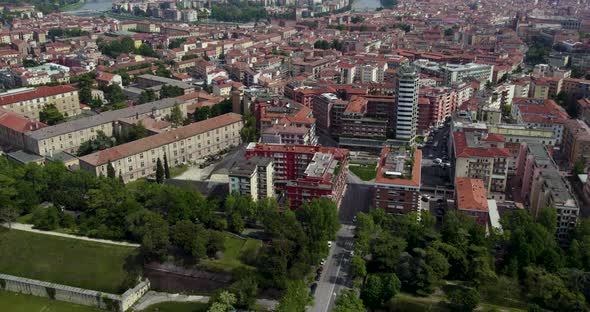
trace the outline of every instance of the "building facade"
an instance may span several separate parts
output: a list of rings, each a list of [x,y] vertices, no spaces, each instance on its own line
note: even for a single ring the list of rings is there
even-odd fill
[[[24,88],[11,90],[0,94],[0,108],[22,115],[30,119],[35,120],[39,120],[39,114],[46,105],[55,105],[59,112],[66,116],[74,116],[80,114],[81,110],[78,94],[78,90],[70,86],[64,85],[51,87],[43,86],[35,88]]]
[[[239,145],[241,141],[240,131],[244,127],[241,115],[229,113],[166,132],[147,137],[84,156],[80,158],[80,167],[98,176],[106,176],[108,164],[112,165],[116,174],[121,176],[125,182],[133,181],[137,179],[155,175],[158,158],[163,163],[165,154],[170,166],[177,166],[190,162],[194,162],[233,146]]]
[[[273,178],[274,172],[272,159],[260,157],[253,157],[243,163],[239,163],[232,167],[229,173],[229,189],[230,193],[237,193],[244,196],[250,196],[255,201],[268,197],[274,197],[274,182]]]

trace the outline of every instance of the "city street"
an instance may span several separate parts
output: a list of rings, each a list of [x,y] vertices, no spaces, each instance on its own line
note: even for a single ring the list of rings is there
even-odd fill
[[[448,154],[449,135],[450,129],[448,125],[439,129],[434,135],[429,137],[427,143],[422,149],[423,153],[422,161],[421,176],[422,186],[427,189],[449,186],[452,188],[450,177],[450,168],[443,168],[434,164],[433,160],[437,158],[445,159],[445,157],[451,157]]]
[[[343,224],[341,228],[337,234],[337,238],[331,249],[325,265],[314,296],[314,305],[307,311],[314,312],[324,312],[331,311],[338,293],[343,289],[352,287],[352,280],[348,277],[349,266],[351,258],[351,252],[353,247],[354,233],[353,234],[354,225]]]
[[[336,241],[333,245],[328,256],[314,296],[314,305],[307,311],[314,312],[324,312],[331,311],[334,305],[337,295],[341,289],[351,288],[352,282],[348,275],[354,240],[354,226],[352,223],[354,217],[359,211],[368,212],[373,199],[373,192],[371,184],[364,182],[348,172],[348,184],[346,193],[342,201],[339,212],[340,221],[342,226],[337,235]]]

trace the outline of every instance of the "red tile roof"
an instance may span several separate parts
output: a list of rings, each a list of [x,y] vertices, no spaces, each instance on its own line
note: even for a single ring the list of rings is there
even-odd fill
[[[483,212],[489,212],[488,207],[485,188],[484,185],[483,180],[479,179],[465,178],[457,178],[456,181],[457,203],[457,208],[460,210],[476,211]]]
[[[32,121],[18,114],[4,110],[0,109],[0,126],[8,128],[21,133],[25,133],[29,131],[34,131],[43,128],[48,127],[44,123],[36,121]]]
[[[512,156],[508,149],[504,148],[483,146],[479,147],[468,147],[466,136],[464,132],[454,132],[453,135],[456,157],[507,157]]]
[[[42,86],[30,91],[3,96],[0,95],[0,106],[11,104],[34,99],[39,98],[61,94],[74,91],[77,91],[77,89],[70,86],[64,85],[59,86],[55,86],[51,87],[46,86]]]

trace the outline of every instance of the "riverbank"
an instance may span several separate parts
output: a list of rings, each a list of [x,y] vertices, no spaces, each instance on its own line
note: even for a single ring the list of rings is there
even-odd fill
[[[84,0],[79,0],[79,1],[75,3],[69,4],[60,8],[60,11],[63,12],[78,10],[86,4],[86,1]]]

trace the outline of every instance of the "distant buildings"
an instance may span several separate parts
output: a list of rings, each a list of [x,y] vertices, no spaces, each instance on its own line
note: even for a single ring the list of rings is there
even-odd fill
[[[453,64],[449,63],[443,64],[436,63],[425,59],[421,59],[414,62],[413,65],[420,73],[424,73],[442,78],[446,86],[457,84],[471,80],[471,79],[488,81],[492,81],[494,65],[470,63],[466,64]]]
[[[381,153],[377,169],[377,172],[374,184],[375,190],[374,206],[388,213],[399,214],[404,214],[410,212],[418,212],[421,208],[420,196],[421,176],[421,169],[422,153],[419,149],[414,151],[404,148],[397,148],[384,147]]]
[[[518,124],[524,124],[530,127],[551,129],[554,133],[557,145],[562,143],[564,124],[570,117],[564,109],[552,100],[544,99],[522,98],[514,98],[512,106],[512,116]]]

